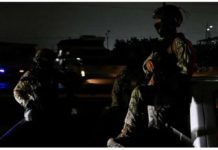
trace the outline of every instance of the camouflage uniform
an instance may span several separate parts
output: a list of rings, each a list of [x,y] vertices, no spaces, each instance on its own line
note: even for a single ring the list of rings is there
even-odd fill
[[[192,72],[192,47],[190,42],[186,40],[182,33],[177,35],[168,46],[167,41],[161,41],[160,51],[154,52],[147,58],[143,66],[145,74],[148,76],[152,76],[155,83],[154,85],[149,85],[139,86],[134,89],[132,93],[127,114],[126,113],[125,123],[121,132],[115,140],[116,142],[124,145],[128,143],[125,140],[135,135],[139,131],[140,133],[140,127],[160,129],[164,128],[168,125],[172,125],[181,131],[185,132],[187,128],[188,122],[186,122],[189,111],[190,94],[189,83]],[[147,70],[145,65],[148,60],[152,60],[154,63],[156,68],[152,73]]]
[[[64,86],[64,91],[66,88],[66,92],[74,92],[74,83],[78,83],[79,78],[75,80],[74,76],[67,74],[56,67],[54,61],[56,54],[51,50],[47,49],[43,49],[38,51],[33,59],[33,64],[32,68],[24,73],[15,87],[13,91],[14,97],[17,102],[25,109],[24,117],[23,121],[19,122],[11,128],[9,133],[7,132],[2,138],[4,142],[2,143],[10,144],[15,136],[22,137],[22,141],[18,140],[14,141],[19,145],[30,145],[30,146],[38,144],[42,146],[46,145],[51,146],[58,145],[62,139],[62,141],[67,142],[67,134],[71,135],[71,130],[69,130],[72,124],[70,124],[70,112],[72,108],[71,101],[69,101],[69,97],[60,100],[58,94],[60,90],[61,85]]]
[[[137,86],[145,82],[145,75],[141,66],[133,65],[135,66],[128,66],[122,70],[122,71],[117,77],[114,82],[112,90],[112,107],[120,107],[124,109],[128,109],[129,102],[131,95],[132,90]]]
[[[42,50],[38,50],[33,59],[34,64],[32,68],[23,75],[17,84],[14,89],[14,98],[20,105],[24,107],[26,112],[25,115],[26,119],[34,120],[40,119],[44,119],[44,121],[54,119],[58,119],[62,118],[61,115],[65,115],[62,113],[67,111],[62,107],[68,106],[70,110],[69,101],[62,101],[62,102],[58,100],[58,93],[59,87],[64,86],[66,90],[67,94],[74,92],[79,83],[80,79],[75,73],[73,74],[62,70],[55,66],[55,62],[56,54],[52,50],[46,49]],[[67,105],[63,104],[67,102]]]
[[[133,64],[129,65],[122,70],[115,80],[113,85],[112,92],[112,100],[111,107],[106,108],[100,116],[98,121],[96,124],[96,130],[95,130],[93,135],[95,136],[95,141],[92,143],[96,143],[96,146],[105,146],[105,142],[109,137],[117,135],[122,127],[124,119],[128,109],[128,106],[131,95],[132,90],[138,85],[145,81],[145,75],[141,66],[137,65],[135,65],[139,63],[135,62],[136,64]]]

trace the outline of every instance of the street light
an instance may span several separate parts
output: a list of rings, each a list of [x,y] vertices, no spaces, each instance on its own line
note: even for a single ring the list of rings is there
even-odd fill
[[[210,25],[206,24],[206,35],[205,35],[207,40],[208,39],[211,37],[211,32],[213,28],[213,25]]]
[[[211,31],[213,27],[211,24],[208,28],[207,26],[207,31]]]

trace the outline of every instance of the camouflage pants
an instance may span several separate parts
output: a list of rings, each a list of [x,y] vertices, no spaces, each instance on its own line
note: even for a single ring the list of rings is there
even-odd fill
[[[138,136],[140,140],[144,135],[148,139],[152,139],[151,136],[154,139],[163,135],[163,138],[158,141],[163,141],[165,135],[169,135],[170,133],[169,128],[166,128],[168,125],[175,128],[186,135],[190,135],[189,107],[190,95],[188,86],[179,86],[182,84],[177,84],[177,82],[166,82],[170,84],[163,84],[158,87],[145,85],[136,87],[132,92],[130,101],[127,113],[124,122],[125,122],[120,134],[115,138],[115,142],[120,143],[123,145],[129,145],[130,141],[134,141],[133,144],[139,140],[133,140]],[[169,85],[176,85],[174,86],[167,86]],[[173,88],[177,86],[179,88]],[[162,143],[165,144],[165,141]]]
[[[166,99],[171,101],[172,100],[176,101],[177,100],[179,101],[178,97],[182,97],[180,96],[177,97],[173,96],[169,96],[169,94],[164,89],[162,93],[159,93],[159,92],[156,87],[150,86],[138,86],[132,92],[130,101],[128,111],[125,118],[125,123],[121,133],[121,136],[130,136],[137,130],[139,130],[136,128],[152,128],[161,129],[166,127],[166,125],[172,125],[179,128],[180,129],[182,129],[186,127],[188,128],[188,122],[189,120],[187,119],[189,114],[189,104],[185,103],[183,104],[173,105],[169,103],[161,103],[160,100],[165,102],[167,100]],[[184,99],[184,97],[181,98]]]
[[[145,126],[149,127],[160,128],[164,126],[167,121],[168,111],[170,109],[170,105],[156,105],[156,93],[155,95],[156,90],[155,88],[150,86],[151,87],[147,86],[143,88],[139,87],[136,87],[133,91],[131,97],[127,114],[125,120],[125,124],[128,124],[132,129],[128,131],[132,132],[135,130],[133,129],[139,126]],[[144,92],[146,93],[146,97],[141,93]]]

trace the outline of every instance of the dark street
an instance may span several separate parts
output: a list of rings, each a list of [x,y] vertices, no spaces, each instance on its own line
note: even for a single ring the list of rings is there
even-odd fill
[[[104,145],[100,145],[96,143],[95,135],[97,135],[97,123],[100,116],[105,108],[110,105],[110,97],[106,97],[106,96],[98,98],[94,95],[86,98],[81,98],[77,100],[76,107],[72,108],[72,114],[70,120],[63,126],[68,129],[64,131],[64,128],[54,129],[52,134],[45,141],[41,141],[41,144],[39,139],[42,139],[47,133],[42,132],[40,128],[35,128],[39,130],[34,132],[40,132],[40,136],[34,136],[34,134],[28,136],[29,141],[28,145],[25,139],[28,132],[32,132],[30,129],[28,131],[28,125],[19,129],[21,131],[16,131],[12,137],[10,137],[9,142],[1,143],[1,146],[12,147],[93,147],[106,146]],[[24,111],[22,107],[15,101],[13,97],[13,93],[11,89],[1,90],[0,99],[1,99],[0,110],[0,116],[1,120],[0,125],[0,135],[2,135],[7,131],[13,126],[20,121],[23,120]],[[67,133],[62,134],[67,137],[55,137],[55,139],[60,139],[54,143],[53,136],[59,136],[54,133],[58,132],[55,130],[59,130]],[[50,126],[49,128],[51,129],[54,127]]]

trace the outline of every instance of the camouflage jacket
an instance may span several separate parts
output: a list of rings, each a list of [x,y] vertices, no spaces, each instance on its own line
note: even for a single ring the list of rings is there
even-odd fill
[[[163,40],[159,42],[165,44],[160,44],[159,47],[157,45],[158,50],[154,50],[150,55],[144,62],[143,67],[143,69],[146,75],[150,74],[145,65],[150,59],[154,64],[156,66],[154,71],[158,74],[164,75],[175,74],[192,75],[192,74],[194,70],[194,56],[193,49],[192,45],[190,41],[186,39],[182,33],[180,33],[169,43],[168,43]]]
[[[52,103],[50,104],[55,103],[55,99],[57,99],[58,79],[56,79],[55,75],[50,75],[53,73],[47,73],[50,74],[49,76],[44,73],[38,73],[37,71],[29,70],[30,71],[26,71],[20,79],[13,91],[15,100],[22,106],[25,108],[27,108],[27,106],[30,101],[34,101],[34,102],[47,105],[47,104]]]

